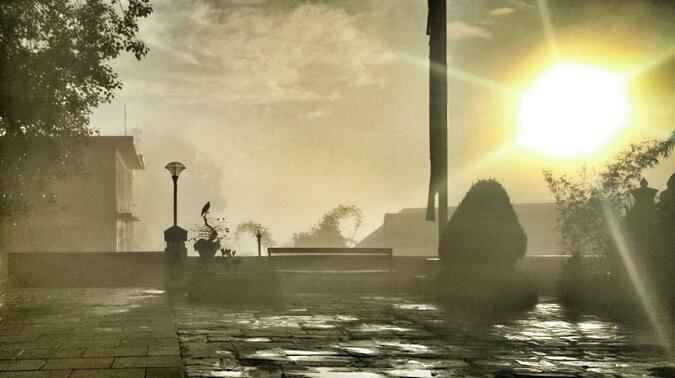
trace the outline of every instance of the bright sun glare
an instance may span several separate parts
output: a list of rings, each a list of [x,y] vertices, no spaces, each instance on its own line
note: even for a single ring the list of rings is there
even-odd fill
[[[518,141],[520,145],[540,152],[565,157],[586,156],[592,154],[608,143],[627,123],[629,112],[629,105],[625,89],[625,79],[619,74],[593,67],[569,63],[556,65],[538,77],[526,91],[521,95],[518,112],[519,137]]]

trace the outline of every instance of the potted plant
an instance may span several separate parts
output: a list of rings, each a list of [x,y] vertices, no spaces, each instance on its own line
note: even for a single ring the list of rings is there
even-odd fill
[[[195,241],[193,246],[201,258],[208,259],[214,258],[218,250],[221,249],[221,241],[226,238],[230,230],[226,227],[224,218],[212,218],[210,224],[207,216],[209,212],[210,202],[207,202],[202,209],[201,215],[205,223],[192,230],[196,234],[191,240]]]

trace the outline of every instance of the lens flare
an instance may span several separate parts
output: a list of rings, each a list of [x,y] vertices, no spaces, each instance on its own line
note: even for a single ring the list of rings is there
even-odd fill
[[[664,349],[669,356],[672,352],[671,344],[665,328],[659,317],[658,303],[654,301],[648,289],[647,278],[644,274],[640,274],[638,267],[632,252],[622,230],[617,216],[612,206],[607,199],[601,196],[600,201],[601,208],[609,229],[617,251],[626,270],[631,283],[642,305],[643,310],[655,333],[659,343]]]
[[[559,57],[557,43],[555,39],[554,30],[547,2],[546,0],[537,0],[537,7],[539,11],[542,24],[546,36],[548,49],[551,56],[554,60],[558,60]]]

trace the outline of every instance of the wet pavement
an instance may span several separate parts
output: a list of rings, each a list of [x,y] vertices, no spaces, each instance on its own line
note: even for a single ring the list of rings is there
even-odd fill
[[[483,320],[456,314],[430,302],[413,297],[314,295],[289,295],[282,306],[274,308],[238,307],[190,303],[182,296],[169,296],[159,289],[0,289],[0,377],[179,377],[183,370],[188,377],[238,377],[435,377],[458,376],[675,376],[675,361],[667,356],[649,330],[593,316],[572,314],[553,301],[544,301],[529,311],[496,320]],[[675,339],[672,328],[667,331],[669,340]]]
[[[107,289],[1,289],[0,294],[0,377],[182,377],[182,365],[173,321],[166,295],[162,290],[116,288]]]
[[[482,320],[449,312],[429,302],[408,298],[320,295],[296,295],[287,297],[286,304],[279,308],[260,309],[242,308],[238,310],[219,306],[193,304],[179,298],[172,304],[187,376],[237,377],[242,376],[377,377],[516,376],[674,376],[675,360],[669,358],[650,331],[588,315],[576,315],[566,311],[556,302],[544,301],[531,310],[499,320]],[[675,339],[670,329],[669,338]]]

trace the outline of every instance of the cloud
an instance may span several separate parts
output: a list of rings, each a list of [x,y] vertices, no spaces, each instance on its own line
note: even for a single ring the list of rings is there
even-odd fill
[[[360,17],[347,13],[344,9],[323,4],[302,4],[291,8],[272,11],[264,7],[239,5],[221,6],[216,3],[184,2],[182,7],[159,8],[142,33],[151,50],[147,59],[153,61],[154,70],[144,72],[135,68],[127,70],[136,88],[128,88],[131,92],[146,93],[177,103],[185,104],[216,103],[267,104],[285,101],[303,101],[335,98],[335,93],[350,87],[381,86],[386,78],[378,72],[377,67],[393,61],[393,56],[361,29]]]
[[[535,8],[536,6],[536,0],[531,2],[520,0],[509,0],[506,2],[510,3],[511,6],[515,8]]]
[[[328,117],[332,116],[333,112],[329,110],[325,109],[319,109],[311,111],[302,114],[300,118],[312,120],[328,118]]]
[[[476,38],[481,39],[490,39],[493,37],[491,33],[485,29],[479,26],[470,24],[463,21],[452,21],[447,24],[447,28],[448,38],[454,41],[466,39],[472,39]]]
[[[515,11],[513,8],[503,7],[499,8],[492,9],[489,13],[489,15],[498,17],[502,16],[506,16],[509,15]]]
[[[235,5],[255,5],[262,4],[263,2],[263,0],[227,0],[228,3]]]

